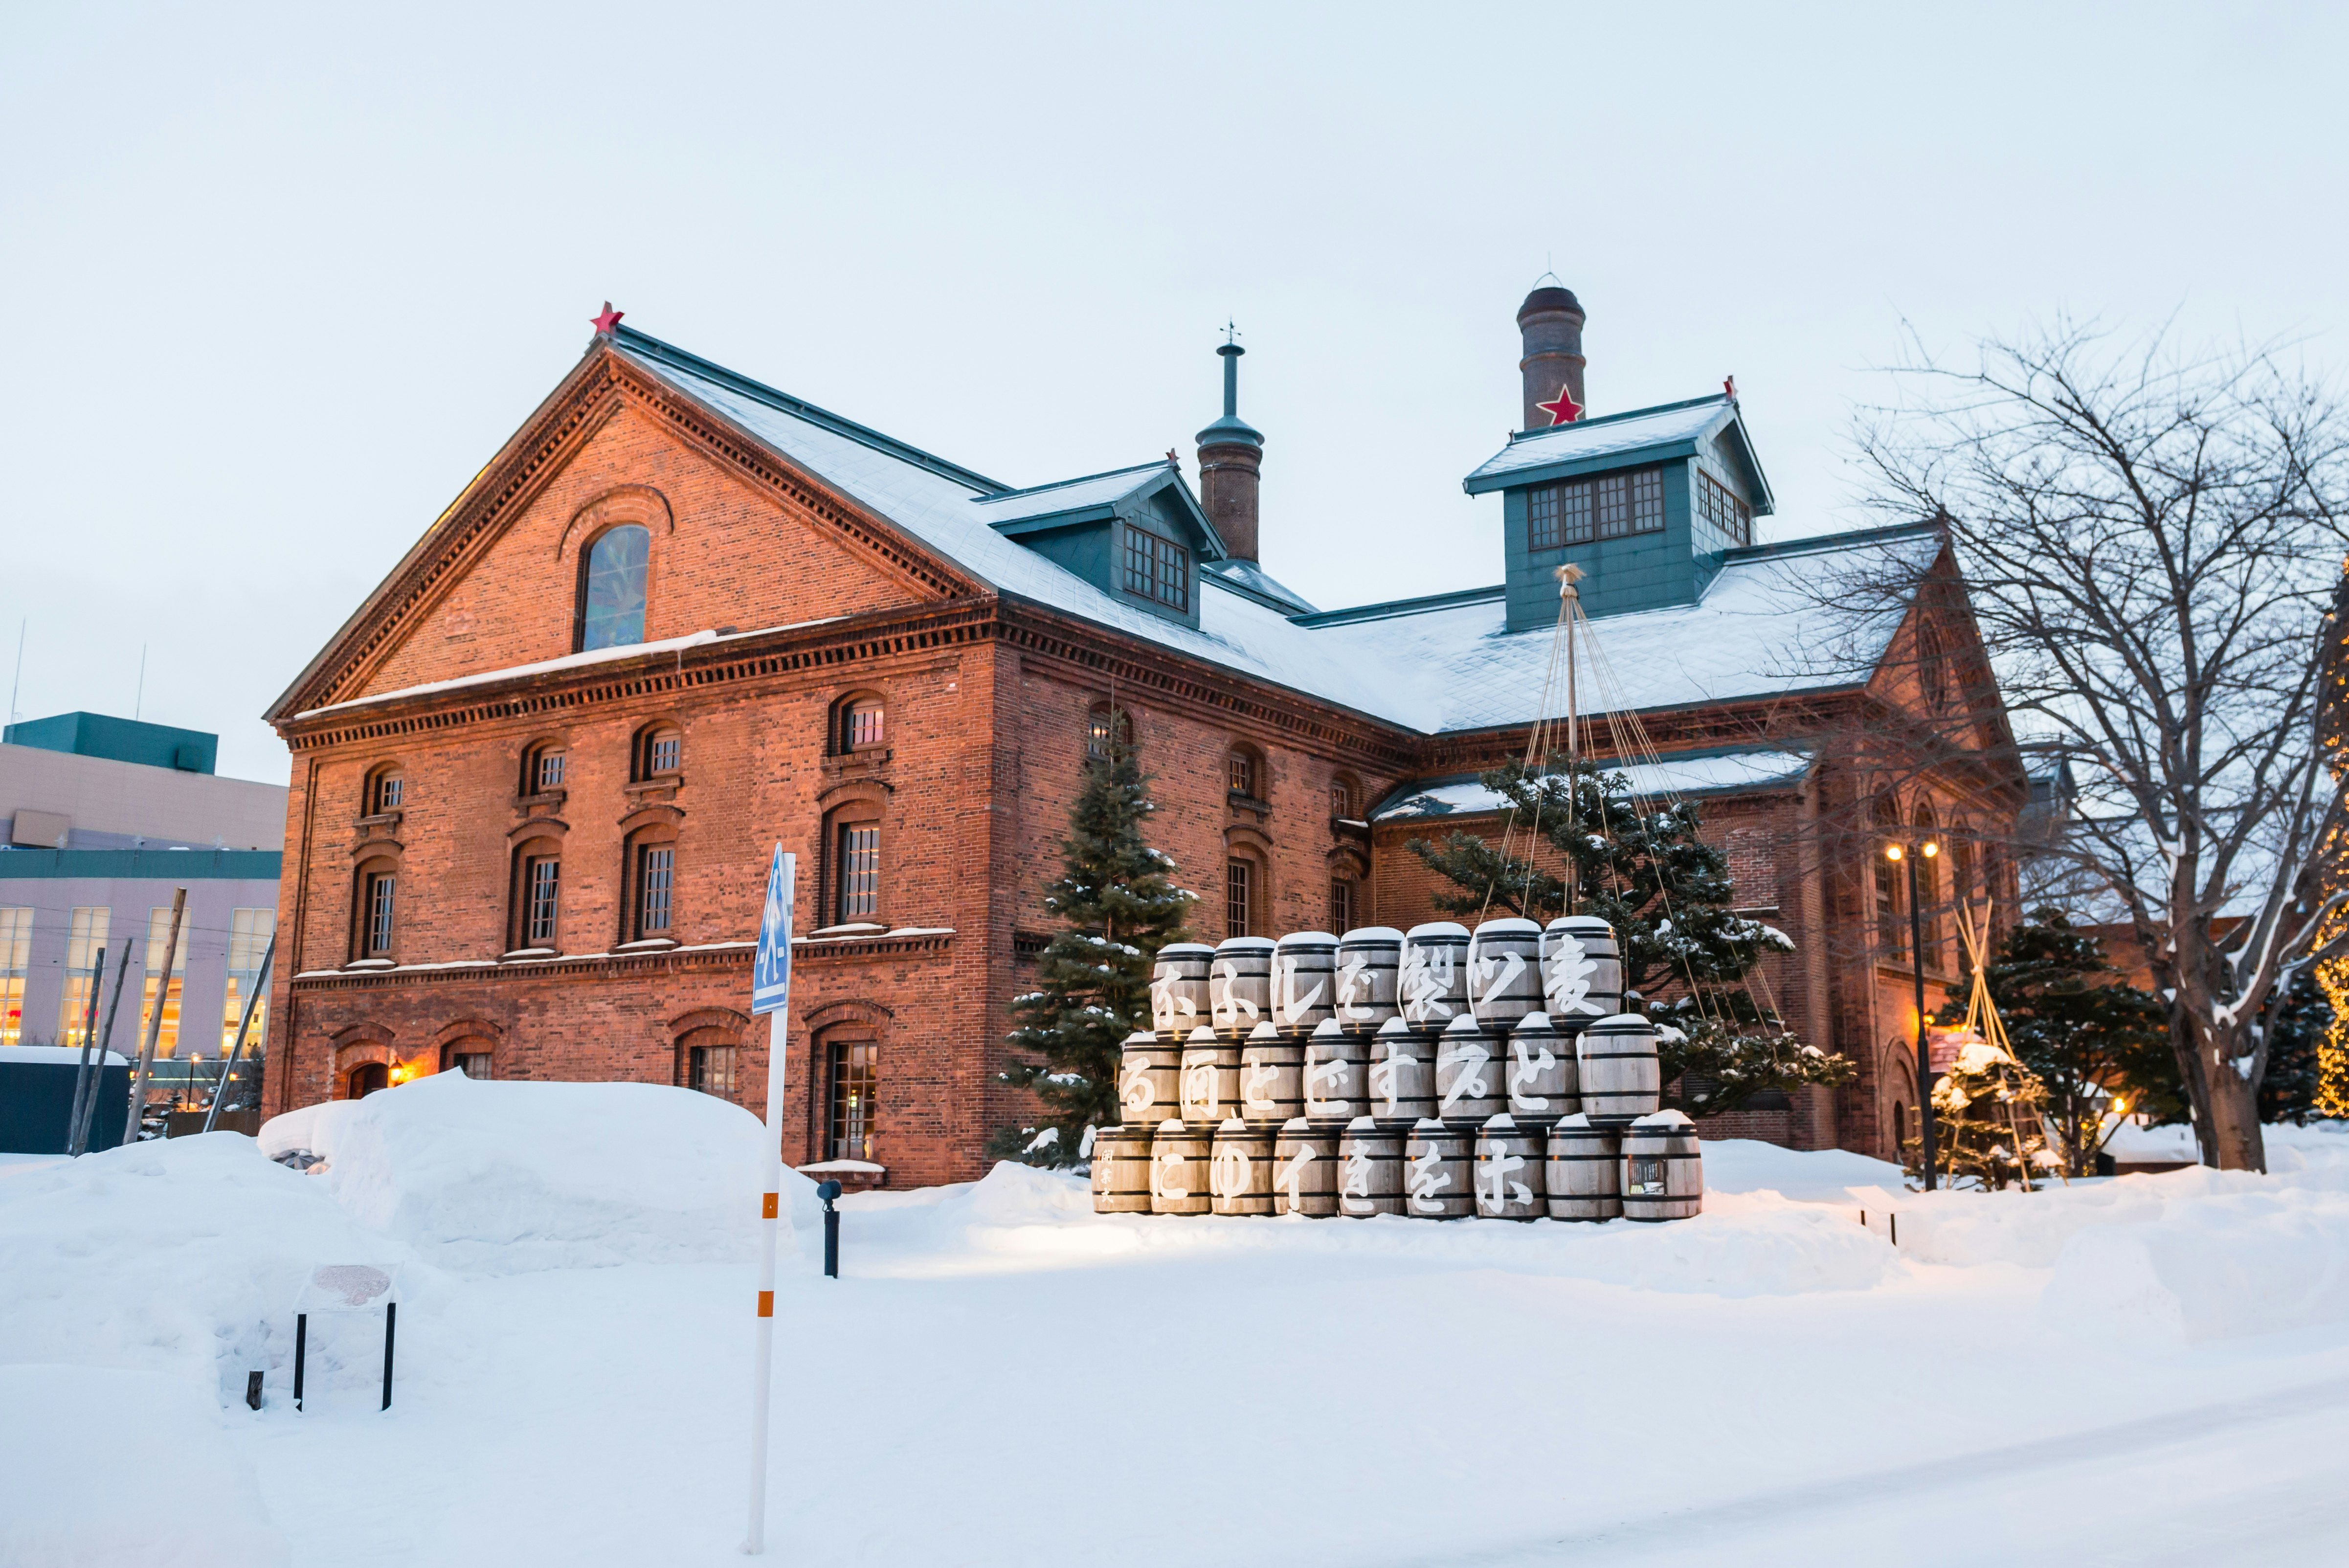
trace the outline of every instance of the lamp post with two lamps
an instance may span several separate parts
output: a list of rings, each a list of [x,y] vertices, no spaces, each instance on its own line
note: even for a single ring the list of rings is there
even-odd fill
[[[1922,964],[1921,919],[1917,866],[1920,859],[1934,859],[1940,850],[1937,840],[1905,845],[1897,841],[1887,845],[1883,853],[1889,861],[1906,864],[1916,1020],[1916,1077],[1920,1122],[1920,1159],[1923,1190],[1932,1191],[1936,1186],[1937,1129],[1931,1096],[1932,1076],[1927,1026]]]

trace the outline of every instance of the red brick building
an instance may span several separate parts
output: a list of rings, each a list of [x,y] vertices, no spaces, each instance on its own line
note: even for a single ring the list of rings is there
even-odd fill
[[[1319,612],[1257,565],[1258,434],[1238,419],[1228,346],[1223,417],[1199,434],[1200,490],[1169,460],[1026,490],[1007,486],[620,326],[610,327],[268,712],[294,753],[267,1106],[276,1111],[435,1071],[685,1083],[761,1108],[769,1031],[747,1016],[750,961],[771,846],[796,850],[802,876],[789,1036],[786,1158],[864,1160],[903,1186],[975,1176],[986,1138],[1022,1109],[998,1082],[1009,1006],[1052,927],[1041,908],[1085,755],[1115,709],[1127,715],[1163,805],[1155,836],[1201,897],[1201,938],[1427,919],[1427,873],[1404,843],[1433,826],[1497,826],[1474,774],[1522,748],[1546,699],[1560,564],[1579,564],[1618,717],[1637,711],[1655,753],[1641,788],[1702,797],[1748,906],[1797,940],[1769,978],[1793,1027],[1860,1062],[1855,1086],[1740,1115],[1728,1131],[1880,1151],[1909,1092],[1897,1054],[1912,1021],[1899,886],[1878,874],[1880,820],[2005,836],[2026,792],[1951,564],[1929,528],[1753,545],[1750,520],[1773,502],[1731,395],[1549,426],[1582,401],[1581,309],[1564,289],[1538,289],[1520,312],[1528,428],[1466,482],[1503,499],[1506,581],[1494,589]],[[1813,585],[1871,563],[1912,585],[1821,658]],[[1953,977],[1946,926],[1925,961],[1935,1001]],[[2009,869],[1985,855],[1960,869],[1971,887],[2006,886]]]

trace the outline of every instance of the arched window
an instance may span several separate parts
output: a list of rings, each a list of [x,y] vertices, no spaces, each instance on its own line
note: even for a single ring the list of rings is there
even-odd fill
[[[398,862],[379,857],[363,863],[356,873],[352,949],[354,960],[385,960],[396,958],[398,887]]]
[[[494,1042],[479,1036],[457,1040],[443,1046],[441,1052],[441,1070],[457,1072],[471,1079],[486,1080],[493,1078]]]
[[[623,941],[673,940],[678,924],[676,832],[672,826],[658,826],[632,836],[626,846],[626,914]]]
[[[389,1071],[386,1064],[379,1062],[362,1063],[350,1072],[347,1078],[347,1098],[359,1099],[389,1086]]]
[[[646,727],[637,733],[633,749],[633,770],[635,782],[642,782],[681,771],[682,751],[681,732],[674,723],[661,722]]]
[[[1881,835],[1871,857],[1876,924],[1879,949],[1887,959],[1897,959],[1906,953],[1907,944],[1899,901],[1900,867],[1885,857],[1884,849],[1900,842],[1901,824],[1898,803],[1889,794],[1878,796],[1871,807],[1874,823]]]
[[[370,772],[365,783],[362,815],[375,816],[401,809],[404,802],[404,776],[397,764],[384,764]]]
[[[876,922],[881,919],[882,809],[878,800],[856,800],[843,805],[826,818],[824,905],[825,925],[838,925]]]
[[[875,750],[886,743],[885,704],[878,693],[859,693],[843,699],[835,705],[832,745],[837,754]]]
[[[1359,923],[1361,913],[1360,884],[1350,877],[1333,877],[1330,883],[1328,931],[1340,936]]]
[[[582,557],[577,618],[577,649],[582,651],[636,644],[645,640],[650,534],[645,526],[630,524],[613,527],[599,535]]]
[[[1923,947],[1920,961],[1926,967],[1941,969],[1945,934],[1940,895],[1940,855],[1922,855],[1921,848],[1930,842],[1943,849],[1939,838],[1935,814],[1929,802],[1920,801],[1914,812],[1914,838],[1920,850],[1914,869]]]
[[[1111,757],[1112,732],[1123,748],[1130,752],[1133,745],[1133,731],[1131,713],[1122,710],[1113,710],[1106,703],[1093,705],[1088,715],[1086,743],[1087,761],[1105,761]]]
[[[678,1042],[678,1082],[688,1088],[726,1099],[734,1099],[737,1082],[738,1043],[733,1034],[719,1027],[703,1027],[688,1032]]]
[[[1339,773],[1332,776],[1330,786],[1330,808],[1332,816],[1340,819],[1360,819],[1365,807],[1362,789],[1359,782],[1350,774]]]
[[[560,840],[550,837],[529,840],[514,852],[512,899],[512,909],[510,950],[553,950],[558,946],[562,874]]]
[[[1920,693],[1929,711],[1937,713],[1946,711],[1949,697],[1948,670],[1941,633],[1930,620],[1920,620],[1917,626],[1915,641]]]
[[[877,1044],[868,1037],[834,1035],[826,1036],[822,1049],[826,1068],[827,1134],[825,1150],[827,1158],[874,1162],[877,1084]]]
[[[1227,788],[1230,795],[1253,801],[1265,799],[1268,785],[1263,757],[1254,747],[1236,742],[1229,750],[1227,757]]]
[[[524,751],[518,793],[525,796],[539,796],[552,794],[564,787],[567,767],[567,754],[564,745],[560,741],[547,741],[533,744]]]
[[[1258,935],[1265,925],[1263,916],[1268,891],[1262,864],[1250,854],[1234,853],[1227,857],[1225,888],[1226,938]]]

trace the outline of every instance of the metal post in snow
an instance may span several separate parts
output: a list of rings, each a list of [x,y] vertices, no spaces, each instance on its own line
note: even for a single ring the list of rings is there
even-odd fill
[[[78,1058],[74,1095],[65,1136],[64,1151],[70,1157],[75,1151],[75,1144],[82,1122],[85,1106],[92,1091],[90,1084],[90,1063],[98,1014],[98,1003],[103,986],[106,949],[101,945],[96,954],[85,1019],[84,1036]],[[98,1058],[102,1080],[103,1051]]]
[[[124,1147],[136,1141],[143,1113],[144,1095],[164,1011],[169,1000],[169,989],[177,953],[177,940],[185,911],[187,890],[183,886],[175,889],[171,919],[164,951],[163,964],[145,1040],[133,1075],[127,1122],[121,1142]]]
[[[232,1052],[224,1064],[204,1121],[203,1131],[209,1133],[213,1130],[232,1076],[243,1049],[257,1005],[266,994],[273,962],[276,935],[274,931],[264,950],[254,984],[244,1007]]]
[[[1923,1190],[1936,1189],[1937,1126],[1931,1097],[1932,1079],[1925,1011],[1924,979],[1922,971],[1921,916],[1919,908],[1919,886],[1917,871],[1920,846],[1912,843],[1904,857],[1907,862],[1915,1008],[1917,1015],[1916,1057],[1920,1120],[1920,1147]]]
[[[117,1020],[132,950],[132,940],[126,938],[123,953],[118,962],[115,986],[97,1043],[95,1075],[91,1093],[84,1106],[79,1124],[72,1137],[68,1154],[78,1157],[88,1151],[96,1111],[102,1093],[104,1059],[110,1046],[111,1032]]]
[[[774,1290],[781,1169],[781,1144],[792,917],[796,857],[777,845],[774,851],[753,974],[752,1012],[771,1015],[761,1217],[761,1260],[756,1308],[750,1491],[744,1553],[763,1553],[771,1391]]]

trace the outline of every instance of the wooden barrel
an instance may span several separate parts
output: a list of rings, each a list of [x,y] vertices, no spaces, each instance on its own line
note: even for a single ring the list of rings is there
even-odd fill
[[[1226,1215],[1269,1215],[1272,1211],[1272,1162],[1273,1135],[1270,1129],[1252,1128],[1237,1117],[1223,1122],[1214,1133],[1209,1177],[1212,1212]]]
[[[1703,1188],[1700,1140],[1689,1117],[1677,1111],[1664,1111],[1643,1118],[1624,1131],[1621,1140],[1621,1202],[1623,1217],[1636,1221],[1658,1221],[1692,1218],[1701,1211]]]
[[[1485,1032],[1473,1016],[1465,1014],[1454,1018],[1438,1040],[1434,1070],[1435,1116],[1454,1129],[1471,1133],[1506,1108],[1506,1069],[1499,1040]]]
[[[1336,1019],[1349,1033],[1373,1035],[1387,1021],[1398,1015],[1397,984],[1403,932],[1389,927],[1369,927],[1351,929],[1340,937],[1336,954],[1334,1005]]]
[[[1339,1212],[1345,1217],[1366,1218],[1379,1214],[1403,1213],[1402,1154],[1404,1138],[1398,1133],[1381,1128],[1366,1116],[1350,1122],[1339,1141]]]
[[[1555,918],[1544,930],[1541,949],[1545,1010],[1560,1033],[1571,1035],[1591,1021],[1619,1012],[1622,1006],[1622,969],[1616,934],[1605,920],[1588,915]]]
[[[1301,1116],[1282,1126],[1273,1145],[1272,1164],[1273,1212],[1330,1218],[1338,1212],[1339,1138],[1331,1134],[1312,1129]]]
[[[1637,1013],[1617,1013],[1594,1021],[1577,1039],[1578,1085],[1583,1110],[1594,1126],[1621,1127],[1660,1108],[1661,1077],[1655,1031],[1648,1018]]]
[[[1465,928],[1456,922],[1440,921],[1417,925],[1407,933],[1401,953],[1398,984],[1400,1014],[1414,1027],[1439,1032],[1466,1009],[1465,958],[1469,937]]]
[[[1272,1130],[1303,1114],[1302,1084],[1303,1043],[1283,1035],[1272,1023],[1259,1023],[1240,1053],[1237,1116],[1251,1127]]]
[[[1472,1134],[1446,1127],[1442,1122],[1427,1118],[1415,1126],[1405,1143],[1403,1179],[1406,1201],[1404,1212],[1412,1217],[1443,1219],[1467,1217],[1474,1214]]]
[[[1208,1186],[1213,1147],[1213,1129],[1172,1119],[1159,1126],[1153,1139],[1150,1171],[1150,1209],[1154,1214],[1202,1214],[1209,1212],[1213,1198]]]
[[[1519,1127],[1507,1113],[1492,1116],[1477,1134],[1475,1148],[1475,1187],[1476,1211],[1482,1217],[1525,1220],[1539,1220],[1546,1212],[1545,1140],[1542,1131]]]
[[[1471,1008],[1476,1018],[1497,1035],[1503,1035],[1522,1017],[1543,1007],[1542,929],[1529,919],[1506,918],[1483,921],[1474,930],[1468,950],[1466,971]]]
[[[1241,1047],[1236,1043],[1223,1038],[1206,1025],[1195,1030],[1182,1051],[1178,1098],[1181,1121],[1209,1130],[1237,1111]]]
[[[1506,1074],[1506,1111],[1520,1127],[1543,1128],[1580,1111],[1578,1064],[1573,1043],[1558,1038],[1546,1012],[1527,1012],[1509,1033]]]
[[[1335,1018],[1322,1022],[1304,1044],[1302,1069],[1305,1117],[1319,1128],[1334,1132],[1368,1109],[1367,1068],[1372,1042],[1366,1036],[1346,1033]]]
[[[1406,1132],[1420,1120],[1433,1114],[1433,1037],[1413,1029],[1403,1019],[1389,1019],[1372,1041],[1365,1081],[1370,1114],[1381,1127],[1397,1133]]]
[[[1211,1023],[1207,978],[1215,950],[1201,943],[1173,943],[1160,949],[1154,960],[1150,990],[1153,1028],[1163,1036],[1179,1043],[1195,1028]]]
[[[1300,1039],[1334,1015],[1335,965],[1338,938],[1324,932],[1298,932],[1280,937],[1273,958],[1271,1000],[1273,1021],[1284,1033]]]
[[[1154,1128],[1159,1122],[1181,1116],[1179,1087],[1183,1050],[1179,1040],[1167,1040],[1149,1031],[1138,1031],[1127,1037],[1122,1048],[1118,1084],[1122,1121],[1126,1127]]]
[[[1091,1180],[1095,1210],[1100,1213],[1150,1212],[1152,1206],[1150,1159],[1153,1140],[1149,1124],[1125,1124],[1096,1130],[1091,1156]]]
[[[1619,1141],[1613,1130],[1591,1127],[1586,1117],[1577,1115],[1551,1127],[1547,1136],[1546,1179],[1548,1212],[1552,1218],[1565,1220],[1602,1221],[1621,1216]]]
[[[1216,948],[1210,967],[1209,999],[1212,1027],[1220,1034],[1236,1042],[1244,1041],[1258,1024],[1270,1020],[1270,971],[1275,943],[1268,938],[1237,937],[1226,940]]]

